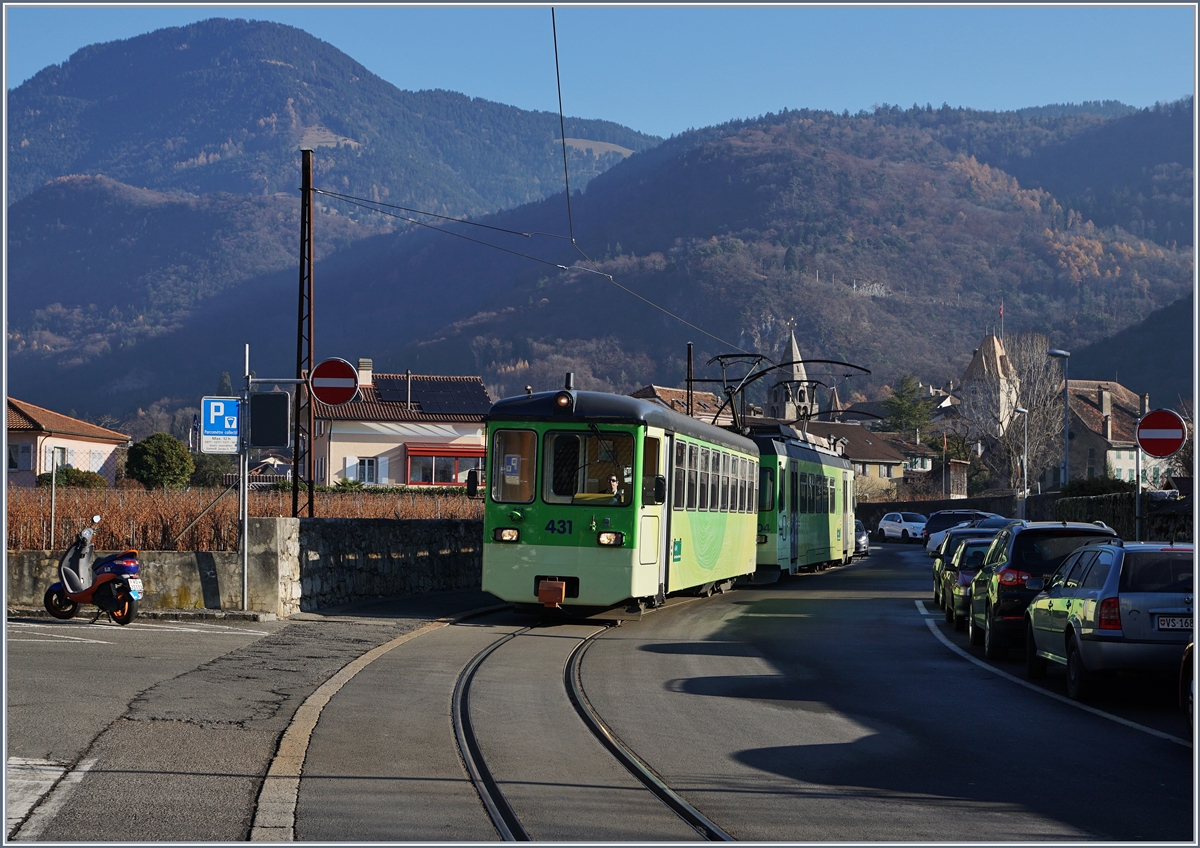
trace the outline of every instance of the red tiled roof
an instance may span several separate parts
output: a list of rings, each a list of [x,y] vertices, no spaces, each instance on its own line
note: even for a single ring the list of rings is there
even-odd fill
[[[375,372],[372,377],[373,384],[369,386],[360,386],[358,399],[338,406],[329,406],[313,398],[314,417],[328,420],[390,422],[482,423],[483,415],[435,413],[422,412],[414,401],[414,409],[408,409],[406,401],[386,401],[379,398],[374,382],[381,379],[405,380],[406,374],[390,374]],[[449,376],[413,374],[411,378],[414,384],[426,380],[458,382],[477,384],[486,393],[481,378],[476,376]]]
[[[45,409],[10,397],[7,401],[7,430],[33,431],[73,436],[122,443],[129,441],[129,435],[121,433]]]
[[[1113,381],[1070,380],[1070,411],[1091,431],[1102,436],[1104,432],[1104,417],[1101,411],[1101,389],[1107,389],[1111,395],[1112,443],[1134,444],[1137,421],[1140,417],[1140,395]]]
[[[656,400],[668,408],[686,415],[687,397],[686,389],[649,385],[631,393],[630,396],[641,399]],[[722,403],[716,394],[710,392],[693,390],[693,417],[710,422]],[[730,422],[731,417],[727,406],[722,412],[717,422]]]

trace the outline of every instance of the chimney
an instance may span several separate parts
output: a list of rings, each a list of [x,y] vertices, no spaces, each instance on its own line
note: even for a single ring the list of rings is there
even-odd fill
[[[372,385],[372,370],[373,364],[371,359],[367,358],[360,358],[357,363],[358,379],[360,387],[368,387]]]
[[[1148,393],[1140,395],[1140,415],[1146,415],[1150,410],[1149,394]]]
[[[1105,439],[1110,442],[1112,441],[1112,415],[1109,413],[1105,413],[1103,419],[1103,435]]]
[[[1098,389],[1099,397],[1099,405],[1102,416],[1110,417],[1112,413],[1111,404],[1111,391],[1106,387],[1102,386]]]

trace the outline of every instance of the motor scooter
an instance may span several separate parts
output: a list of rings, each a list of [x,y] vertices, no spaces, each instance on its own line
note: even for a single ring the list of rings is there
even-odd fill
[[[92,623],[105,614],[118,625],[126,625],[135,618],[143,590],[136,550],[126,550],[96,560],[92,542],[94,527],[102,520],[98,514],[91,519],[93,526],[81,530],[74,541],[63,554],[58,567],[59,582],[52,584],[45,593],[44,604],[50,615],[58,619],[71,619],[78,613],[81,604],[93,604],[99,607]]]

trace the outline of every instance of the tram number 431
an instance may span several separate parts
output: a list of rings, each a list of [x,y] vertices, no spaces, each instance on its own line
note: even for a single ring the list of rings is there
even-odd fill
[[[569,520],[550,520],[544,529],[551,534],[571,534],[573,531],[573,522]]]

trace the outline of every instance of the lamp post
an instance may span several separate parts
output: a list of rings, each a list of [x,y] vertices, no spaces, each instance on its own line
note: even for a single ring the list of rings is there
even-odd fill
[[[1060,482],[1060,489],[1067,484],[1069,477],[1069,389],[1068,366],[1070,353],[1060,349],[1052,349],[1047,352],[1048,356],[1062,359],[1064,378],[1064,449],[1061,481]]]
[[[1022,460],[1023,486],[1022,489],[1022,500],[1027,499],[1028,495],[1027,465],[1028,445],[1028,410],[1021,407],[1016,407],[1014,411],[1023,415],[1024,427],[1024,438]]]

